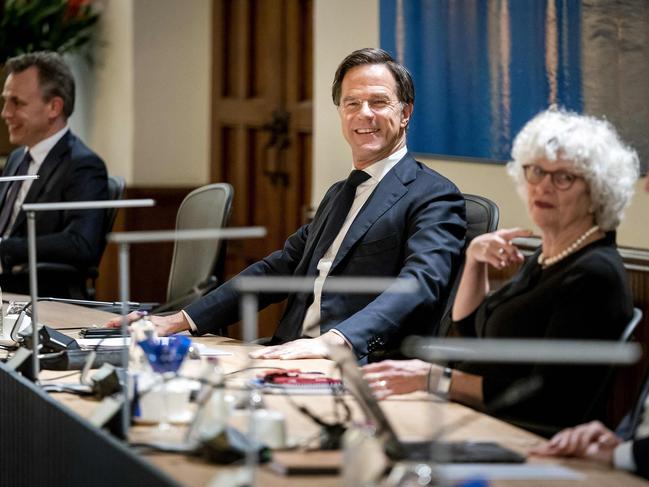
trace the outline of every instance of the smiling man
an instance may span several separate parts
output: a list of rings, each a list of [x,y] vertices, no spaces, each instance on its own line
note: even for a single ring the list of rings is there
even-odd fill
[[[433,330],[442,314],[449,286],[459,260],[466,230],[464,200],[455,186],[437,173],[412,158],[406,147],[406,130],[413,112],[414,88],[409,72],[381,49],[360,49],[344,59],[336,72],[332,89],[333,100],[339,112],[343,134],[351,149],[353,170],[347,180],[336,183],[328,190],[311,223],[302,227],[287,240],[284,247],[244,270],[240,275],[315,276],[314,292],[310,294],[276,294],[259,296],[261,307],[288,298],[286,310],[273,337],[274,345],[253,353],[252,357],[289,359],[324,357],[329,344],[344,344],[353,348],[359,360],[364,361],[371,352],[396,349],[404,336],[414,333],[425,334]],[[162,334],[168,334],[189,329],[201,335],[239,320],[239,296],[231,282],[227,282],[178,314],[167,317],[152,317]],[[345,295],[326,292],[327,276],[359,276],[413,278],[421,288],[415,294]]]
[[[26,217],[21,208],[23,203],[99,200],[107,199],[107,174],[103,161],[70,132],[67,121],[74,109],[75,85],[71,72],[59,55],[51,52],[35,52],[9,59],[4,66],[8,75],[2,91],[3,105],[1,115],[8,128],[10,143],[21,146],[11,153],[4,168],[3,176],[38,174],[40,179],[0,184],[0,285],[3,290],[24,293],[28,291],[25,274],[15,276],[11,274],[12,268],[27,261]],[[38,260],[84,267],[98,264],[102,247],[104,210],[51,212],[36,219]],[[60,283],[41,280],[39,286],[42,295],[59,295]]]

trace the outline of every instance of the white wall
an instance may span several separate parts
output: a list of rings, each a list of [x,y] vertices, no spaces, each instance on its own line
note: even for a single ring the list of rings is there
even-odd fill
[[[85,72],[84,78],[77,81],[80,88],[86,88],[86,92],[78,96],[80,104],[75,110],[80,121],[83,126],[82,135],[86,141],[106,162],[109,173],[122,176],[132,184],[133,166],[134,101],[133,94],[133,3],[129,0],[113,0],[106,2],[98,28],[98,46],[94,55],[95,65],[91,72]],[[71,120],[73,129],[75,121]]]
[[[331,183],[347,176],[351,166],[351,156],[347,145],[340,132],[338,117],[329,95],[330,84],[337,65],[344,56],[356,48],[378,46],[379,40],[378,0],[366,0],[351,2],[340,0],[316,0],[314,57],[315,63],[314,152],[313,204],[317,205]],[[524,207],[502,165],[443,161],[420,159],[454,181],[461,191],[487,196],[499,205],[501,212],[500,226],[533,228]],[[642,188],[644,181],[640,181],[632,204],[618,232],[618,244],[636,247],[649,247],[649,223],[646,215],[649,208],[649,196]]]
[[[99,27],[99,45],[95,54],[97,65],[90,71],[81,65],[73,67],[81,89],[78,111],[71,121],[73,127],[106,162],[110,173],[124,176],[128,184],[142,186],[198,186],[209,182],[211,51],[211,0],[193,0],[185,2],[174,0],[113,0],[105,2]]]
[[[331,99],[331,86],[336,68],[342,59],[355,49],[378,46],[379,41],[378,32],[378,2],[374,0],[316,0],[314,11],[314,137],[312,205],[316,206],[332,183],[347,176],[352,167],[351,153],[342,136],[337,111]]]
[[[134,4],[134,74],[135,132],[133,183],[138,185],[169,186],[198,186],[209,182],[209,149],[211,62],[211,0],[136,0]]]

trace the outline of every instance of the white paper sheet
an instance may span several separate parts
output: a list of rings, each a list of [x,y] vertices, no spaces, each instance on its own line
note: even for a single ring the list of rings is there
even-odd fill
[[[478,478],[488,480],[581,480],[585,479],[585,475],[573,469],[557,464],[542,464],[527,463],[523,464],[444,464],[438,465],[438,471],[442,477],[454,481],[459,480],[476,479]]]
[[[111,337],[109,338],[78,338],[76,341],[82,349],[93,349],[99,345],[99,349],[116,349],[131,345],[130,344],[130,337]],[[196,342],[192,342],[192,346],[195,346],[201,356],[227,356],[233,354],[213,347],[209,347],[201,343]],[[168,337],[162,337],[158,339],[163,342],[167,341]]]

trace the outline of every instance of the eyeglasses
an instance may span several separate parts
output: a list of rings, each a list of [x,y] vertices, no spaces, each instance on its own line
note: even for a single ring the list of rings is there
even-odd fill
[[[568,190],[574,183],[578,179],[584,179],[580,176],[563,170],[550,171],[546,171],[539,166],[534,164],[523,166],[525,178],[527,182],[533,185],[537,185],[544,179],[546,175],[550,175],[552,183],[556,189],[563,190]]]
[[[350,114],[359,112],[366,102],[371,111],[375,113],[379,113],[395,106],[401,102],[395,101],[388,98],[377,98],[366,100],[362,100],[354,98],[349,98],[342,101],[340,108],[343,112]]]

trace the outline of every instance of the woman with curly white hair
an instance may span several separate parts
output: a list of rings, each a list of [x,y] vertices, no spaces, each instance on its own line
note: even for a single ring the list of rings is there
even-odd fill
[[[453,330],[457,335],[489,338],[618,339],[632,314],[632,300],[623,263],[615,244],[615,231],[632,196],[639,165],[637,154],[622,142],[611,124],[603,120],[551,108],[533,118],[516,137],[508,170],[526,204],[530,216],[541,232],[542,246],[526,260],[511,239],[528,235],[532,232],[518,229],[500,230],[474,238],[466,250],[466,263],[452,310]],[[489,411],[492,402],[518,381],[534,376],[542,378],[542,385],[534,395],[493,413],[519,424],[535,425],[535,431],[550,434],[566,426],[604,417],[605,367],[564,365],[459,363],[450,369],[416,360],[381,362],[364,367],[365,375],[379,397],[421,390],[445,394],[451,399]],[[508,284],[489,294],[488,268],[502,269],[523,262],[522,266]]]

